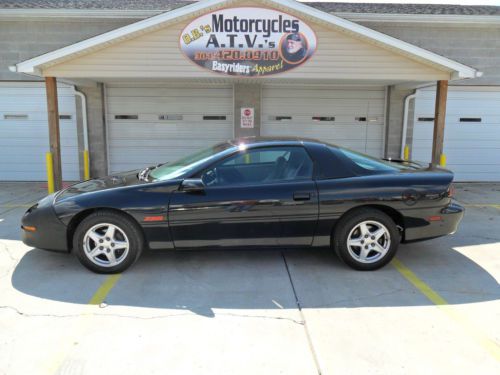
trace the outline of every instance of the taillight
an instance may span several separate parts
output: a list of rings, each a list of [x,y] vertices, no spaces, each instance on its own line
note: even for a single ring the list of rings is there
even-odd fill
[[[453,184],[450,184],[450,185],[447,191],[447,196],[451,198],[454,197],[455,193],[455,186],[454,188]]]

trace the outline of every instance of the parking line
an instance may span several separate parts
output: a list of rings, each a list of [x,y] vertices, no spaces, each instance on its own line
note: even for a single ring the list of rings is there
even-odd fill
[[[500,204],[470,204],[464,203],[463,206],[468,207],[492,207],[498,209],[500,209]]]
[[[102,303],[104,301],[108,294],[118,281],[121,277],[121,274],[115,274],[107,277],[92,297],[88,303],[90,305],[98,305]]]
[[[109,293],[121,277],[121,274],[113,274],[115,275],[110,275],[104,280],[86,305],[78,319],[75,323],[74,327],[69,334],[64,337],[65,342],[61,344],[61,348],[47,363],[47,374],[57,374],[61,373],[66,359],[73,348],[74,339],[81,337],[90,326],[90,319],[92,316],[92,310],[89,310],[91,305],[99,305],[104,302]]]
[[[4,205],[0,205],[0,208],[28,208],[32,206],[32,204],[2,204]]]
[[[402,276],[406,278],[409,282],[434,304],[443,311],[463,328],[472,338],[485,349],[498,361],[500,361],[500,345],[488,337],[469,321],[466,317],[462,315],[455,309],[441,296],[400,261],[398,259],[394,258],[391,263]]]

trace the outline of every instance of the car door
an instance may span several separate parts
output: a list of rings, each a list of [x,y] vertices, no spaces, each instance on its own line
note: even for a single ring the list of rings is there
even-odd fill
[[[279,218],[280,224],[280,234],[279,245],[287,247],[299,247],[308,246],[312,244],[313,239],[318,219],[319,211],[319,199],[316,184],[313,179],[314,163],[310,156],[304,147],[295,147],[290,149],[290,155],[289,155],[276,182],[277,184],[281,184],[282,188],[279,203],[274,207],[275,215]]]
[[[242,247],[265,246],[270,247],[293,243],[311,244],[317,218],[318,202],[314,183],[311,178],[303,178],[301,174],[312,172],[312,160],[305,163],[292,156],[299,153],[308,157],[304,147],[281,146],[243,150],[211,166],[199,175],[205,183],[203,191],[193,192],[177,191],[172,194],[169,210],[170,229],[176,248],[221,247]]]

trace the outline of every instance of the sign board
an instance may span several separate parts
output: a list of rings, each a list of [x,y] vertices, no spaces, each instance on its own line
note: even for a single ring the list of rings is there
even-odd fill
[[[316,36],[311,27],[297,17],[272,9],[252,7],[238,7],[223,9],[206,14],[194,20],[183,29],[180,36],[180,47],[185,56],[196,64],[211,71],[222,74],[234,76],[255,77],[276,74],[295,68],[306,62],[315,52],[317,43]]]
[[[241,108],[241,128],[254,128],[254,108]]]

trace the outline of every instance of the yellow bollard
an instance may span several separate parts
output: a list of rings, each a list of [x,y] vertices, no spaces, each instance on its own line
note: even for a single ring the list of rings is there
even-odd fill
[[[440,157],[440,165],[441,167],[445,167],[446,165],[446,156],[445,154],[441,154]]]
[[[52,153],[47,151],[46,156],[46,161],[47,175],[48,193],[50,194],[54,193],[54,183],[53,164],[53,160]]]
[[[83,154],[84,170],[84,180],[89,180],[90,178],[90,167],[89,156],[89,152],[88,150],[84,150]]]
[[[404,150],[404,160],[408,161],[409,159],[410,149],[408,145],[405,145]]]
[[[250,158],[250,154],[246,153],[245,155],[244,153],[244,160],[245,164],[250,164],[251,159]]]

